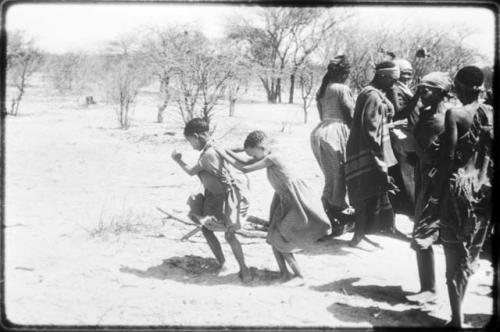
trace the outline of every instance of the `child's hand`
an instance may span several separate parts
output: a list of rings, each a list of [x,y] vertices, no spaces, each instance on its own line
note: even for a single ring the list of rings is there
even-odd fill
[[[178,152],[178,151],[174,149],[171,154],[172,159],[176,161],[181,161],[182,159],[182,154]]]

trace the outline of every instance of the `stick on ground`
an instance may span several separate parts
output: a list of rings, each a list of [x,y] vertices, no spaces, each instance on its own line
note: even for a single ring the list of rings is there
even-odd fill
[[[158,210],[167,216],[167,218],[175,220],[190,226],[197,226],[194,222],[190,222],[183,218],[175,215],[164,210],[158,207],[157,206],[157,210]]]
[[[182,242],[186,241],[191,237],[196,234],[200,231],[202,226],[197,226],[197,227],[189,232],[180,239]]]

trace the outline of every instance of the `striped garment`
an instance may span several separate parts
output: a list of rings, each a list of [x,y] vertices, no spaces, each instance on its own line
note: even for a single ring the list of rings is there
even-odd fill
[[[393,106],[381,91],[370,85],[363,89],[357,99],[355,108],[354,117],[346,149],[347,158],[345,168],[349,200],[353,204],[387,193],[392,187],[388,175],[388,168],[397,164],[391,145],[388,126],[389,121],[394,112]]]

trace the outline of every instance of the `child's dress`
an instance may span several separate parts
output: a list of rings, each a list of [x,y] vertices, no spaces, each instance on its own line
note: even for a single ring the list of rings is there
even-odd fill
[[[266,158],[274,164],[267,168],[267,175],[270,182],[275,191],[270,210],[270,223],[267,238],[268,243],[280,252],[287,253],[295,252],[305,248],[314,243],[323,236],[327,235],[330,229],[330,224],[321,204],[321,200],[311,193],[305,182],[293,176],[289,169],[285,167],[280,157],[275,154],[270,154]]]
[[[212,217],[202,219],[202,225],[213,231],[226,231],[230,230],[234,231],[240,229],[243,223],[246,219],[249,205],[248,194],[248,180],[246,176],[226,163],[213,147],[214,142],[208,142],[204,149],[202,150],[197,165],[203,169],[197,174],[204,188],[204,192],[191,195],[188,201],[191,212],[204,217]]]

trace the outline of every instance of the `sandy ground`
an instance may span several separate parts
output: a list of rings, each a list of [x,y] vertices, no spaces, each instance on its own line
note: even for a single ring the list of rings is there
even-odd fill
[[[102,104],[87,108],[80,105],[81,99],[74,97],[45,97],[52,93],[36,86],[26,96],[19,116],[6,119],[5,238],[5,303],[8,320],[18,324],[151,325],[204,325],[369,327],[374,326],[440,326],[450,315],[444,276],[444,260],[441,248],[436,248],[439,301],[433,306],[423,307],[407,302],[404,297],[419,290],[414,253],[407,242],[380,236],[372,236],[384,246],[384,250],[374,250],[368,246],[356,249],[345,246],[351,234],[327,241],[298,255],[297,259],[305,272],[307,286],[288,287],[276,281],[277,269],[271,249],[263,239],[241,238],[246,259],[256,278],[248,284],[242,284],[236,275],[237,265],[228,246],[219,233],[230,271],[217,277],[214,272],[214,259],[200,234],[185,243],[178,239],[192,228],[171,220],[163,222],[157,206],[183,214],[187,212],[186,197],[199,186],[196,177],[189,178],[169,158],[173,147],[185,151],[185,159],[195,161],[196,155],[183,140],[179,118],[173,113],[167,115],[165,124],[155,124],[155,103],[151,94],[141,94],[132,126],[128,131],[118,130],[112,107]],[[249,97],[237,106],[236,117],[228,118],[221,111],[215,136],[228,145],[241,144],[245,135],[252,129],[266,129],[276,140],[277,145],[291,155],[294,165],[320,196],[322,176],[309,147],[309,133],[318,119],[312,110],[310,125],[301,125],[302,116],[299,105],[271,105],[252,101]],[[472,277],[464,305],[465,321],[476,327],[484,326],[490,319],[493,305],[491,290],[493,271],[489,261],[480,260],[478,272]],[[251,215],[266,218],[272,192],[263,171],[250,175],[252,190]],[[406,216],[397,215],[398,228],[410,232],[412,225]],[[290,122],[282,133],[283,121]]]

